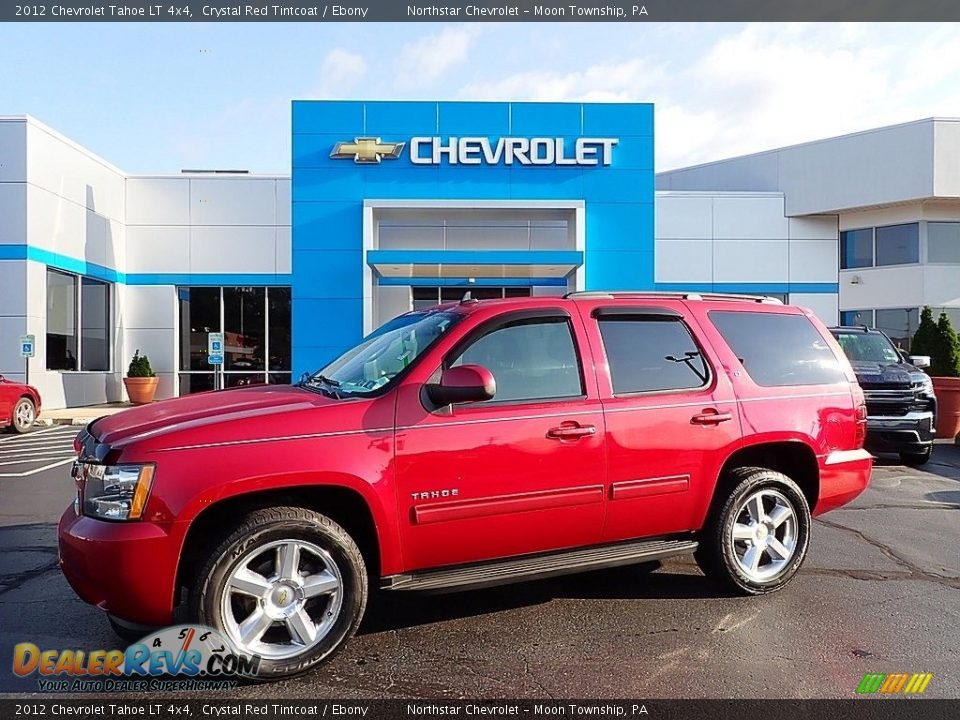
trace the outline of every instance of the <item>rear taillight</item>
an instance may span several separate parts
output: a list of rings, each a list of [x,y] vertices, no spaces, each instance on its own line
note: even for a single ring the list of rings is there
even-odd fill
[[[858,384],[854,388],[853,395],[855,407],[855,420],[854,449],[859,449],[863,448],[866,438],[867,428],[867,408],[863,391]]]

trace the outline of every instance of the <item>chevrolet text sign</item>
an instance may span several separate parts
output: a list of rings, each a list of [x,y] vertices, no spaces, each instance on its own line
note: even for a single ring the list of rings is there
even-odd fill
[[[613,149],[620,139],[582,137],[569,141],[562,137],[502,137],[494,141],[486,137],[412,137],[409,142],[410,161],[414,164],[435,165],[446,163],[452,165],[510,165],[611,166]],[[384,142],[378,137],[357,137],[352,141],[337,142],[329,155],[333,159],[350,159],[359,164],[378,164],[385,159],[398,159],[407,143],[401,142]]]
[[[449,164],[472,165],[542,165],[609,166],[612,161],[612,151],[619,141],[615,138],[578,138],[569,146],[563,137],[502,137],[494,141],[485,137],[450,137],[445,139],[438,137],[412,137],[410,141],[410,159],[413,164],[438,165],[445,161]]]

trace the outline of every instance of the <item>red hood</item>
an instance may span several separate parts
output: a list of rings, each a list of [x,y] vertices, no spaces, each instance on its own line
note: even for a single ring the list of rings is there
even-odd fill
[[[238,420],[262,422],[265,417],[280,414],[288,416],[293,413],[328,405],[334,401],[318,393],[287,385],[263,385],[224,391],[202,393],[136,407],[96,421],[92,434],[100,441],[113,446],[175,432],[198,431],[210,425]]]

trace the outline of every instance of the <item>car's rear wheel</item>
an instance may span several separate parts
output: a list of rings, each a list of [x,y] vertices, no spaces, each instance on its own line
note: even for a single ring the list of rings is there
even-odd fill
[[[909,466],[918,466],[925,465],[930,460],[932,453],[932,446],[924,451],[919,453],[900,453],[900,458],[902,463]]]
[[[33,400],[27,397],[21,397],[13,407],[13,420],[12,425],[14,432],[22,433],[29,432],[37,418],[37,407],[33,404]]]
[[[36,419],[36,410],[33,401],[27,397],[22,397],[17,402],[14,407],[12,419],[12,426],[15,432],[22,434],[30,431]]]
[[[784,474],[763,468],[740,468],[731,473],[732,490],[714,506],[700,539],[700,544],[695,555],[698,564],[706,574],[741,594],[755,595],[769,593],[780,589],[792,579],[802,564],[808,547],[811,519],[807,501],[799,486]]]
[[[364,560],[355,542],[339,524],[319,513],[295,506],[254,511],[244,517],[234,531],[214,548],[199,573],[196,586],[191,589],[189,609],[198,622],[218,630],[241,652],[261,657],[259,676],[276,678],[302,673],[331,656],[357,630],[367,602],[368,584]]]

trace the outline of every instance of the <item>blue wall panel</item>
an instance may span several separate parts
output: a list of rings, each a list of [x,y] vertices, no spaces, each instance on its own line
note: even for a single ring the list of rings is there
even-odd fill
[[[295,374],[321,366],[361,338],[363,304],[362,209],[364,199],[584,200],[586,209],[586,288],[653,289],[654,247],[653,105],[638,104],[297,101],[293,103],[292,183],[293,311],[293,365]],[[409,158],[409,138],[414,136],[487,137],[493,142],[503,136],[563,138],[569,156],[578,137],[618,137],[610,166],[512,166],[416,165]],[[366,164],[328,157],[335,143],[365,136],[379,137],[385,142],[408,142],[399,159]]]

